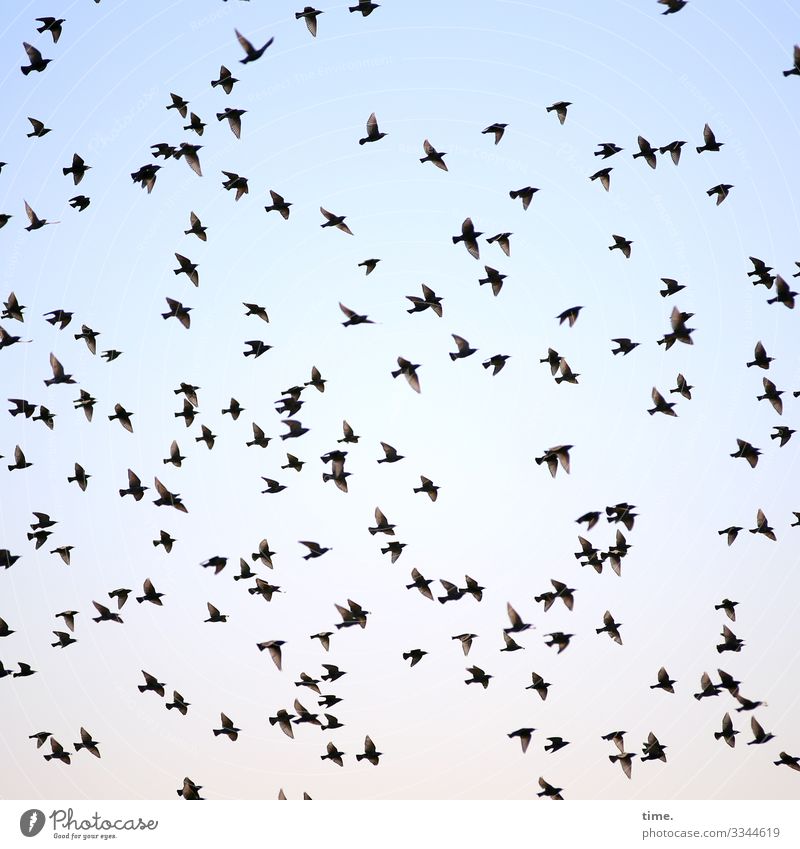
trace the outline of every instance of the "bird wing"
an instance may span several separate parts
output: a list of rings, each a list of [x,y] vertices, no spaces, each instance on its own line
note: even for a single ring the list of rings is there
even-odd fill
[[[335,218],[334,214],[330,212],[322,207],[320,207],[320,211],[327,220],[330,221],[334,218]]]
[[[354,318],[357,314],[353,311],[345,306],[339,301],[339,306],[341,310],[348,318]]]
[[[254,52],[255,52],[252,43],[246,38],[237,30],[235,30],[236,35],[239,42],[242,48],[247,55],[249,55]]]
[[[366,125],[367,135],[370,138],[375,138],[379,133],[379,129],[377,119],[374,111],[369,117]]]
[[[23,45],[26,52],[31,63],[34,64],[40,63],[42,60],[42,55],[40,51],[31,45],[24,41]]]
[[[519,615],[511,605],[510,603],[507,603],[507,613],[512,626],[516,627],[522,624],[522,620]]]
[[[703,132],[704,140],[707,145],[712,145],[716,143],[715,135],[707,123],[704,126]]]

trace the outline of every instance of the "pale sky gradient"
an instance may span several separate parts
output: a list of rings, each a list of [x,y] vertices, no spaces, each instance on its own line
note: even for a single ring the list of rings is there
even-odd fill
[[[314,798],[532,798],[541,774],[572,799],[797,798],[800,775],[772,765],[781,750],[800,755],[797,629],[800,589],[794,509],[800,510],[798,435],[782,450],[768,436],[777,423],[797,426],[800,352],[797,318],[746,277],[753,254],[790,279],[799,259],[797,194],[800,79],[782,77],[800,34],[800,13],[788,2],[696,0],[666,18],[656,2],[446,2],[386,0],[368,19],[326,4],[315,40],[288,2],[30,2],[17,3],[0,25],[4,122],[0,131],[0,211],[15,215],[0,233],[0,292],[26,304],[25,323],[3,321],[4,328],[34,342],[0,350],[3,396],[45,404],[57,414],[54,429],[1,414],[0,454],[20,443],[33,467],[0,475],[0,545],[23,557],[0,577],[0,615],[17,633],[0,641],[3,664],[30,661],[38,675],[0,681],[0,795],[7,798],[170,798],[188,774],[210,799],[297,797],[305,790]],[[578,567],[577,516],[626,499],[639,508],[621,578]],[[346,727],[330,733],[300,725],[292,742],[266,720],[296,697],[315,710],[316,696],[292,682],[336,663],[349,674],[324,691],[345,699],[331,711]],[[731,713],[740,734],[735,750],[714,739],[731,697],[695,701],[701,673],[721,667],[742,680],[743,695],[770,703],[755,714],[775,741],[750,747],[749,713]],[[182,162],[167,162],[150,196],[129,180],[156,142],[201,144],[202,180]],[[286,387],[307,380],[314,364],[328,381],[324,395],[307,389],[299,418],[311,432],[286,443],[272,404]],[[412,569],[461,584],[468,573],[487,587],[484,597],[441,606],[404,589]],[[148,576],[165,595],[163,609],[129,600],[122,625],[91,622],[92,603],[121,585],[138,592]],[[268,605],[231,578],[264,536],[276,552],[274,571],[257,570],[284,590]],[[651,730],[667,748],[668,763],[636,763],[627,781],[600,735],[621,728],[636,753]],[[45,729],[70,748],[83,724],[101,744],[102,761],[80,752],[69,767],[43,760],[28,735]],[[362,439],[348,448],[349,494],[322,483],[320,455],[335,447],[345,417]],[[468,215],[485,234],[512,231],[510,258],[482,239],[480,263],[450,241]],[[372,611],[367,628],[338,631],[327,654],[308,635],[332,628],[348,596]],[[646,414],[654,384],[666,395],[680,371],[695,388],[691,402],[677,397],[676,419]],[[680,166],[661,156],[656,171],[632,157],[639,132],[656,145],[686,139]],[[408,547],[394,566],[378,550],[388,539],[366,533],[379,505]],[[143,668],[182,693],[192,706],[183,718],[152,693],[138,694]],[[674,305],[693,314],[694,346],[658,347]],[[500,654],[507,601],[537,627],[518,636],[526,651]],[[751,529],[760,506],[776,530],[777,544],[744,532],[730,549],[716,531],[734,523]],[[532,458],[559,442],[573,444],[571,474],[552,478]],[[577,588],[574,613],[533,603],[552,577]],[[200,385],[198,419],[189,430],[175,417],[181,380]],[[180,93],[208,126],[201,140],[183,131],[168,92]],[[581,383],[556,385],[540,360],[552,346],[566,357]],[[423,282],[444,298],[444,317],[404,312]],[[152,505],[153,474],[183,496],[189,515]],[[25,537],[34,509],[60,522],[40,552]],[[234,27],[259,44],[274,34],[276,42],[256,64],[242,65]],[[73,647],[49,648],[64,609],[79,609]],[[399,354],[420,364],[421,395],[390,375]],[[193,308],[191,331],[159,318],[168,295]],[[756,398],[766,374],[785,392],[783,417]],[[140,503],[117,497],[130,466],[151,489]],[[248,176],[251,193],[237,202],[221,188],[222,169]],[[25,40],[54,62],[43,73],[22,77]],[[764,451],[756,470],[729,457],[739,436]],[[79,385],[44,387],[53,350]],[[226,106],[247,109],[240,141],[214,115]],[[449,173],[419,163],[425,138],[448,155]],[[36,16],[66,17],[60,43],[34,31]],[[346,216],[355,236],[320,227],[320,205]],[[78,188],[60,173],[77,151],[92,168]],[[175,251],[199,263],[200,287],[173,273]],[[621,647],[595,632],[608,608],[623,625]],[[222,710],[243,729],[237,744],[211,734]],[[747,642],[740,654],[716,653],[723,623]],[[486,264],[508,275],[498,298],[477,282]],[[91,425],[70,403],[83,387],[99,399]],[[384,754],[379,768],[354,760],[367,733]],[[745,368],[759,339],[776,359],[769,372]],[[357,145],[372,110],[388,136],[375,145]],[[290,220],[263,211],[271,188],[293,203]],[[23,200],[58,225],[25,233]],[[560,629],[577,635],[561,656],[543,645],[544,634]],[[339,301],[375,320],[372,326],[342,328]],[[725,145],[720,153],[695,154],[706,121]],[[314,539],[334,550],[317,561],[303,561],[298,539]],[[133,436],[107,418],[117,401],[135,413]],[[222,63],[240,79],[230,96],[210,86]],[[285,639],[282,673],[254,644]],[[64,332],[45,324],[41,314],[60,307],[76,313]],[[97,358],[73,337],[83,321],[99,332]],[[675,696],[648,689],[662,664],[677,681]],[[453,364],[451,332],[466,337],[479,353]],[[463,683],[473,662],[494,676],[487,691]],[[610,339],[622,335],[642,343],[629,357],[612,357]],[[411,492],[422,474],[442,487],[437,503]],[[506,734],[525,725],[538,728],[527,755]],[[77,460],[92,476],[86,494],[65,481]],[[183,235],[192,209],[208,228],[208,243]],[[243,358],[244,340],[260,338],[275,347],[257,360]],[[254,420],[275,440],[265,449],[245,447]],[[526,688],[533,670],[553,684],[546,703]],[[604,521],[587,536],[600,549],[613,543],[615,528]],[[507,192],[527,185],[541,188],[526,212]],[[672,299],[659,297],[660,277],[675,277],[688,288]],[[613,232],[634,240],[632,258],[607,250]],[[617,142],[625,151],[603,163],[591,154],[599,142]],[[347,754],[343,770],[320,758],[331,739]],[[161,464],[174,438],[187,458],[181,470]],[[480,364],[498,352],[512,357],[495,379]],[[380,440],[393,444],[406,459],[379,466]],[[740,601],[735,624],[713,608],[724,596]],[[573,102],[564,126],[544,108],[558,99]],[[243,300],[265,305],[271,323],[244,317]],[[466,631],[480,635],[467,659],[451,636]],[[204,624],[207,600],[231,616],[227,624]],[[29,115],[53,128],[43,139],[26,139]],[[735,186],[719,208],[704,192],[720,182]],[[613,166],[609,194],[587,177],[603,166]],[[510,125],[498,147],[480,130],[496,121]],[[171,555],[151,545],[162,528],[178,539]],[[585,307],[573,329],[553,318],[575,304]],[[219,413],[233,395],[247,409],[237,422]],[[218,553],[230,561],[218,577],[198,564]],[[76,547],[69,568],[47,550],[68,542]],[[261,496],[262,474],[288,485],[284,493]],[[219,436],[213,451],[194,441],[203,423]],[[301,473],[281,469],[287,449],[307,462]],[[411,670],[400,656],[413,647],[431,653]],[[572,741],[555,755],[541,750],[548,735]],[[66,205],[79,192],[93,201],[83,214]],[[368,278],[356,264],[372,256],[383,260]],[[125,353],[109,365],[98,354],[111,347]]]

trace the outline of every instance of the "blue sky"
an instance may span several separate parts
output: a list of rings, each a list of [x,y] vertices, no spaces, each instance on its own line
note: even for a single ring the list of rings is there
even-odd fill
[[[656,2],[436,4],[387,0],[367,19],[327,5],[313,40],[291,5],[254,2],[56,3],[66,22],[58,45],[33,27],[54,5],[20,2],[1,28],[5,120],[0,135],[0,211],[15,215],[0,233],[0,289],[26,304],[25,323],[3,321],[5,329],[34,341],[0,351],[4,396],[45,404],[57,414],[54,428],[4,415],[0,420],[0,454],[22,446],[33,467],[1,475],[0,545],[24,556],[0,578],[0,616],[19,632],[0,643],[2,662],[32,661],[36,677],[2,680],[1,795],[29,798],[163,798],[189,774],[214,798],[275,798],[279,787],[320,798],[530,798],[542,774],[574,798],[795,798],[793,773],[771,766],[781,748],[796,754],[798,581],[792,510],[796,508],[797,437],[781,450],[769,437],[773,425],[797,422],[798,318],[750,283],[748,255],[759,256],[789,280],[799,256],[797,207],[798,80],[784,77],[800,22],[791,4],[692,1],[678,15],[662,16]],[[577,516],[625,500],[639,507],[622,576],[579,569]],[[266,718],[295,699],[314,704],[293,682],[327,661],[349,672],[329,690],[346,699],[332,711],[347,727],[329,735],[303,726],[290,742]],[[776,741],[748,748],[748,714],[733,714],[742,734],[734,751],[713,739],[730,697],[694,701],[701,673],[721,667],[742,680],[744,695],[770,703],[756,714]],[[123,626],[90,623],[91,601],[122,585],[138,590],[147,576],[166,594],[163,609],[128,601]],[[411,569],[461,584],[466,572],[487,587],[482,603],[433,604],[405,589]],[[150,196],[130,182],[154,143],[201,143],[202,179],[177,160],[165,164]],[[285,388],[308,379],[315,364],[328,381],[324,395],[308,389],[300,418],[311,432],[284,443],[273,403]],[[650,730],[669,746],[668,763],[637,765],[626,780],[599,736],[620,726],[637,752]],[[71,767],[44,762],[26,736],[42,729],[71,745],[83,724],[102,743],[103,761],[77,756]],[[284,590],[268,606],[231,577],[263,536],[277,553],[274,572],[258,570]],[[151,487],[154,474],[185,499],[188,515],[117,497],[130,467]],[[320,455],[335,447],[345,418],[362,438],[348,448],[349,494],[322,483]],[[331,628],[347,597],[374,611],[366,630],[336,632],[329,656],[308,635]],[[482,240],[480,263],[450,241],[468,215],[486,235],[511,230],[511,257]],[[680,371],[696,387],[691,402],[677,397],[676,419],[646,414],[653,385],[667,395]],[[367,532],[379,505],[408,547],[393,566]],[[144,668],[193,703],[185,719],[137,689]],[[723,617],[713,606],[726,596],[740,601],[733,630],[747,642],[741,654],[716,654]],[[655,144],[687,140],[679,166],[662,156],[655,171],[632,157],[639,133]],[[694,346],[659,347],[673,305],[693,314]],[[519,636],[525,651],[500,654],[507,601],[537,627]],[[776,529],[777,544],[744,532],[729,550],[716,531],[733,523],[751,528],[760,507]],[[572,444],[572,473],[551,478],[532,458],[561,442]],[[578,588],[574,612],[533,603],[553,577]],[[198,419],[189,430],[175,417],[181,380],[200,385]],[[55,612],[80,609],[73,647],[50,649]],[[33,510],[49,512],[60,524],[39,552],[24,537]],[[540,360],[551,346],[566,357],[581,383],[556,385]],[[196,140],[168,104],[170,91],[183,95],[208,126]],[[424,282],[444,298],[444,317],[404,312]],[[83,321],[100,332],[97,349],[124,351],[109,365],[72,338]],[[242,65],[234,27],[259,44],[274,35],[275,43],[257,63]],[[390,375],[399,354],[420,364],[421,395]],[[20,75],[25,40],[54,62],[42,74]],[[783,417],[757,398],[765,373],[786,393]],[[161,317],[167,296],[193,307],[191,331]],[[79,384],[44,388],[51,350]],[[237,203],[221,186],[223,169],[248,176],[250,192]],[[386,754],[378,770],[353,760],[367,733]],[[594,632],[607,608],[623,623],[623,647]],[[282,673],[254,648],[258,640],[286,639]],[[236,745],[210,734],[222,710],[244,730]],[[728,456],[744,438],[764,451],[756,470]],[[246,109],[240,141],[214,115],[226,106]],[[199,264],[200,288],[173,274],[176,251]],[[61,172],[77,151],[92,168],[77,189]],[[448,173],[419,163],[425,138],[447,155]],[[486,264],[508,275],[498,298],[477,282]],[[91,425],[70,403],[82,387],[99,399]],[[776,359],[768,373],[745,368],[759,339]],[[661,664],[679,681],[675,697],[648,689]],[[271,188],[293,203],[289,221],[263,211]],[[342,329],[338,301],[373,318],[376,324]],[[346,216],[354,236],[321,227],[320,206]],[[463,686],[471,661],[495,675],[488,690]],[[25,233],[23,201],[59,225]],[[706,121],[725,144],[720,153],[695,154]],[[318,561],[303,561],[298,539],[314,539],[334,550]],[[554,683],[547,703],[525,690],[532,670]],[[133,435],[107,419],[117,401],[135,413]],[[222,63],[240,79],[230,96],[210,86]],[[538,729],[526,756],[505,734],[528,724]],[[542,641],[554,629],[577,634],[558,658]],[[63,333],[45,323],[41,314],[59,307],[76,313]],[[65,481],[77,460],[93,475],[86,494]],[[642,344],[629,357],[612,357],[610,338],[628,336]],[[437,503],[411,492],[422,474],[442,486]],[[348,754],[343,770],[319,759],[331,738]],[[451,363],[454,332],[479,349],[472,358]],[[274,438],[267,449],[245,448],[253,421]],[[207,244],[185,235],[191,210],[209,227]],[[358,146],[373,110],[387,138]],[[527,212],[507,192],[529,184],[540,189]],[[634,240],[631,259],[607,250],[613,232]],[[450,637],[465,630],[481,635],[467,659]],[[174,438],[188,458],[180,470],[161,464]],[[603,522],[587,536],[601,549],[613,542],[614,527]],[[659,297],[660,277],[675,277],[687,288],[671,299]],[[498,352],[511,357],[495,379],[479,363]],[[51,542],[76,546],[69,568],[48,552]],[[559,734],[572,744],[553,756],[542,752],[543,738]],[[231,616],[226,625],[204,624],[207,600]],[[151,545],[162,528],[179,540],[170,556]],[[381,440],[394,445],[406,460],[378,465]],[[198,564],[217,553],[231,559],[216,578]],[[243,300],[265,305],[271,323],[244,317]],[[249,338],[274,346],[258,360],[241,356]],[[573,102],[564,126],[544,108],[559,99]],[[606,140],[625,150],[602,164],[591,152]],[[45,138],[26,139],[29,115],[53,128]],[[233,395],[247,409],[236,423],[219,413]],[[260,495],[262,474],[288,485],[278,496]],[[609,193],[587,177],[605,165],[613,167]],[[213,451],[194,441],[203,423],[219,435]],[[719,182],[734,185],[719,208],[705,191]],[[480,131],[495,121],[509,124],[499,146]],[[431,654],[410,670],[400,654],[418,646]],[[554,316],[575,304],[584,308],[573,329]],[[281,469],[287,449],[307,462],[301,473]],[[83,214],[66,204],[78,192],[92,197]],[[368,278],[356,264],[372,256],[382,261]]]

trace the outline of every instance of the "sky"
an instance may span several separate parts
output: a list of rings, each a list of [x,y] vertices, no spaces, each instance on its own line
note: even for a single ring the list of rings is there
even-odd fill
[[[542,775],[572,799],[790,799],[798,796],[797,773],[772,766],[781,750],[800,755],[797,629],[800,581],[792,511],[798,508],[798,436],[779,449],[771,428],[798,421],[798,317],[751,284],[749,255],[761,258],[789,281],[798,268],[798,79],[787,77],[800,20],[792,4],[693,0],[678,14],[663,16],[656,2],[493,2],[466,4],[387,0],[368,18],[326,4],[315,40],[286,2],[31,2],[18,3],[0,24],[4,121],[0,133],[0,212],[14,215],[0,231],[0,294],[17,293],[26,321],[1,324],[27,342],[0,350],[3,396],[48,406],[56,426],[0,413],[0,455],[22,446],[31,468],[0,473],[0,544],[21,558],[0,576],[0,615],[16,633],[0,640],[0,661],[32,663],[36,676],[0,679],[0,795],[6,798],[171,799],[187,774],[213,799],[274,799],[279,794],[328,799],[531,799]],[[292,741],[266,720],[295,699],[316,711],[316,694],[294,685],[302,671],[319,678],[322,663],[335,663],[348,674],[322,691],[343,698],[331,711],[345,727],[329,732],[301,725]],[[618,527],[603,521],[587,535],[575,518],[624,500],[638,507],[621,576],[578,566],[578,533],[604,550]],[[743,695],[769,703],[754,713],[775,741],[750,747],[749,717],[727,693],[697,702],[700,675],[722,668],[740,680]],[[181,161],[164,162],[151,195],[130,180],[157,142],[201,144],[202,178]],[[274,403],[286,388],[308,380],[315,365],[327,381],[323,395],[307,388],[299,417],[310,433],[287,442]],[[483,598],[439,605],[406,588],[412,570],[462,586],[466,573],[486,587]],[[668,747],[667,762],[638,763],[628,781],[601,735],[621,728],[635,753],[651,731]],[[275,552],[274,570],[252,567],[282,590],[268,604],[231,579],[264,537]],[[101,761],[79,752],[70,766],[44,760],[29,735],[46,729],[70,749],[83,725],[101,743]],[[662,155],[655,170],[632,156],[639,133],[656,146],[686,140],[678,167]],[[134,590],[117,623],[91,623],[92,604],[120,586]],[[693,345],[658,346],[674,306],[692,314]],[[322,481],[322,453],[347,448],[348,494]],[[391,538],[367,533],[379,506],[407,547],[394,565],[379,550]],[[192,703],[184,718],[153,693],[138,693],[144,669]],[[744,531],[730,549],[716,531],[733,524],[752,529],[760,507],[776,530],[776,543]],[[508,602],[534,627],[516,636],[524,651],[500,653]],[[366,629],[335,629],[337,605],[350,598],[372,611]],[[574,611],[534,603],[552,578],[576,588]],[[533,459],[558,444],[571,444],[571,472],[553,477]],[[556,384],[540,358],[555,348],[580,376],[578,385]],[[405,312],[424,282],[443,298],[443,317]],[[25,536],[36,509],[58,520],[52,536],[38,552]],[[483,234],[478,262],[452,240],[468,215]],[[181,381],[199,385],[198,417],[188,429],[179,418]],[[208,125],[198,140],[168,103],[177,92]],[[152,505],[155,475],[184,499],[188,514]],[[399,355],[420,364],[421,394],[390,376]],[[54,60],[42,74],[21,75],[25,40]],[[50,648],[66,609],[78,610],[74,646]],[[168,296],[192,307],[190,331],[161,317]],[[276,39],[260,60],[243,66],[235,28],[258,45]],[[66,19],[59,42],[35,32],[35,18],[56,13]],[[150,488],[141,502],[118,497],[130,467]],[[44,387],[53,351],[78,385]],[[757,399],[766,375],[784,392],[784,414]],[[250,192],[238,201],[222,188],[223,170],[247,176]],[[654,385],[676,405],[677,418],[647,414]],[[200,287],[173,273],[176,251],[199,264]],[[733,750],[713,738],[727,710],[741,733]],[[730,456],[739,437],[764,451],[756,468]],[[621,647],[596,631],[607,609],[623,624]],[[92,167],[77,188],[61,171],[76,152]],[[425,138],[447,155],[448,173],[420,162]],[[740,654],[716,652],[724,623],[746,642]],[[263,210],[271,188],[293,203],[289,220]],[[226,107],[246,109],[238,141],[216,114]],[[237,743],[212,735],[222,710],[242,729]],[[367,734],[384,754],[378,768],[355,760]],[[775,359],[768,373],[746,366],[759,339]],[[161,608],[134,600],[147,577],[165,594]],[[487,264],[508,276],[498,297],[479,283]],[[346,217],[354,235],[321,226],[320,206]],[[210,85],[223,63],[240,79],[229,96]],[[55,225],[26,233],[23,199]],[[92,423],[71,404],[82,388],[98,399]],[[724,144],[720,152],[696,154],[706,122]],[[677,681],[674,696],[650,689],[662,664]],[[97,357],[73,336],[84,322],[99,333]],[[255,644],[284,639],[282,672]],[[61,307],[75,313],[63,332],[45,322],[42,314]],[[117,402],[133,413],[133,434],[107,419]],[[562,655],[543,644],[552,630],[576,635]],[[453,333],[467,338],[478,353],[453,363]],[[412,492],[422,474],[441,486],[437,502]],[[494,675],[487,689],[463,684],[473,664]],[[185,235],[191,210],[208,226],[208,242]],[[526,688],[533,671],[553,684],[546,702]],[[86,493],[66,481],[77,461],[92,475]],[[359,146],[371,111],[387,136]],[[273,439],[267,448],[245,447],[254,421]],[[343,328],[339,302],[375,322]],[[332,548],[324,557],[304,562],[301,538]],[[330,740],[346,753],[343,769],[319,758]],[[180,470],[162,463],[174,438],[187,458]],[[633,240],[631,259],[608,249],[614,233]],[[616,142],[624,151],[604,162],[592,154],[600,142]],[[604,165],[613,167],[610,193],[587,178]],[[610,354],[615,336],[641,343],[628,357]],[[694,386],[691,401],[670,394],[679,372]],[[496,378],[480,364],[496,353],[511,357]],[[713,608],[725,597],[739,601],[735,624]],[[378,464],[383,440],[405,456],[398,464]],[[564,126],[544,108],[560,99],[571,103]],[[671,299],[658,296],[663,276],[687,286]],[[163,528],[177,539],[171,555],[151,544]],[[735,187],[720,207],[705,192],[722,182]],[[259,359],[242,357],[251,338],[273,346]],[[270,323],[244,315],[243,301],[265,305]],[[526,212],[509,190],[540,188]],[[484,237],[512,231],[510,257]],[[226,624],[204,623],[208,601],[230,617]],[[507,733],[536,727],[528,753]],[[220,412],[233,396],[246,408],[237,422]],[[584,308],[573,328],[554,317],[577,304]],[[229,559],[219,576],[199,565],[215,554]],[[196,440],[203,423],[219,436],[212,451]],[[30,140],[28,116],[44,121],[51,133]],[[509,125],[499,145],[482,130],[496,121]],[[412,670],[401,655],[414,647],[430,653]],[[288,450],[307,462],[300,473],[282,469]],[[262,476],[280,480],[286,490],[262,496]],[[452,635],[479,634],[467,658]],[[542,751],[549,735],[571,741],[557,754]],[[340,447],[345,418],[361,439]],[[84,213],[66,203],[77,193],[92,198]],[[335,631],[328,654],[310,634]],[[49,550],[74,545],[69,567]],[[109,348],[124,352],[109,364],[98,355]],[[358,262],[382,260],[368,277]]]

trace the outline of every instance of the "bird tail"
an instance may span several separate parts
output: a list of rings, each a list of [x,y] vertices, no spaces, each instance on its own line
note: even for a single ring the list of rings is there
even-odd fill
[[[702,147],[696,147],[697,154],[703,151],[704,149],[704,147],[700,146]]]
[[[451,352],[450,351],[449,355],[452,361],[455,361],[458,357],[458,355]]]
[[[147,688],[146,686],[142,685],[138,685],[138,687],[139,691],[143,693]]]
[[[72,170],[71,168],[65,167],[61,169],[63,170],[62,171],[65,176],[69,174]]]
[[[214,736],[219,736],[222,732],[221,730],[215,729],[213,731]]]
[[[366,755],[364,754],[356,754],[356,760],[359,761],[360,761],[366,757]]]
[[[21,65],[20,69],[25,76],[26,76],[30,73],[32,69],[30,67],[22,66]]]

